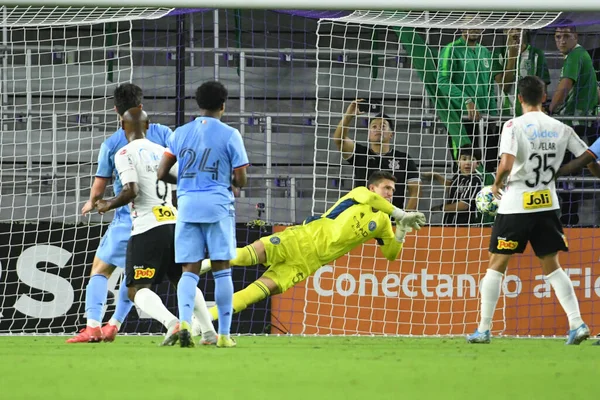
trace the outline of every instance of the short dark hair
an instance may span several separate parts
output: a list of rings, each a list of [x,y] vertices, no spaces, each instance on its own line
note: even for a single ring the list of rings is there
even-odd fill
[[[196,101],[200,109],[211,111],[217,111],[221,109],[223,105],[227,100],[228,96],[228,92],[224,85],[216,81],[210,81],[204,83],[196,89]]]
[[[378,185],[380,181],[385,180],[390,180],[396,183],[397,181],[396,177],[391,173],[387,171],[382,171],[381,169],[380,171],[376,171],[371,174],[368,179],[367,184],[367,188],[371,185]]]
[[[469,145],[465,145],[465,146],[460,147],[458,151],[458,159],[462,156],[468,156],[476,160],[481,160],[481,152],[480,150]]]
[[[566,18],[565,18],[557,20],[554,24],[555,30],[558,29],[567,29],[572,33],[577,33],[577,26],[573,20]]]
[[[518,81],[517,87],[518,93],[522,96],[525,103],[529,105],[534,106],[542,104],[543,98],[546,91],[545,84],[539,77],[535,76],[525,76]]]
[[[134,84],[130,83],[125,83],[116,87],[113,94],[114,100],[114,104],[116,108],[118,114],[122,116],[126,111],[132,108],[139,107],[142,103],[143,97],[143,93],[142,89],[138,86]]]
[[[395,133],[395,124],[393,120],[387,115],[382,112],[380,112],[369,120],[369,124],[370,124],[372,120],[378,119],[382,119],[388,122],[388,123],[390,127],[391,131]]]

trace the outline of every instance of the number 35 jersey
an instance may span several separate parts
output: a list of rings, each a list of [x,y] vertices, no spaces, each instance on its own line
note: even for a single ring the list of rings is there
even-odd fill
[[[529,112],[521,116],[506,122],[503,128],[500,141],[500,154],[512,154],[515,159],[505,192],[500,203],[498,213],[503,214],[530,213],[552,210],[560,208],[555,186],[554,176],[562,163],[567,149],[577,157],[587,151],[587,146],[570,127],[542,112]]]
[[[199,117],[194,120],[176,129],[168,141],[168,147],[165,154],[176,158],[178,162],[178,180],[177,185],[178,207],[178,219],[183,222],[196,223],[214,223],[222,220],[226,217],[234,215],[234,197],[231,188],[232,170],[247,167],[249,162],[242,137],[238,130],[229,126],[217,119],[208,117]]]
[[[130,204],[132,223],[132,235],[140,234],[160,225],[176,223],[176,211],[172,204],[172,186],[157,179],[157,169],[164,152],[165,148],[146,139],[139,139],[131,142],[122,148],[115,156],[115,167],[124,186],[129,183],[137,183],[139,192],[136,197]]]

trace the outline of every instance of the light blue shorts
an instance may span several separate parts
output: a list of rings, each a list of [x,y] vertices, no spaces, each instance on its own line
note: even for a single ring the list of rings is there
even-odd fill
[[[121,268],[125,268],[126,262],[126,256],[128,241],[130,237],[132,227],[131,222],[123,219],[117,219],[112,221],[100,242],[100,244],[96,252],[96,256],[105,263]]]
[[[177,263],[194,263],[206,258],[220,261],[233,259],[236,254],[236,245],[235,216],[227,216],[218,222],[212,223],[194,223],[177,221],[175,232],[175,257]]]

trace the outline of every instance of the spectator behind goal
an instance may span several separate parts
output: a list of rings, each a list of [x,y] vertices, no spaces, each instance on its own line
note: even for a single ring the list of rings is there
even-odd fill
[[[450,179],[436,172],[426,172],[421,174],[425,178],[431,178],[446,187],[446,202],[442,204],[432,206],[430,211],[443,211],[443,225],[466,225],[479,223],[481,219],[477,211],[475,201],[476,196],[483,186],[483,182],[481,177],[476,170],[481,159],[480,151],[466,146],[459,149],[459,153],[457,163],[459,172]]]
[[[416,210],[420,191],[421,182],[416,164],[404,153],[394,149],[392,141],[394,136],[394,122],[386,115],[381,113],[370,119],[368,136],[369,146],[358,144],[348,137],[349,126],[356,115],[364,114],[357,105],[365,100],[360,99],[352,102],[348,107],[344,116],[336,128],[333,139],[336,146],[342,153],[342,158],[354,167],[354,186],[365,186],[368,178],[374,171],[389,171],[396,177],[396,186],[393,201],[394,206],[408,210]]]

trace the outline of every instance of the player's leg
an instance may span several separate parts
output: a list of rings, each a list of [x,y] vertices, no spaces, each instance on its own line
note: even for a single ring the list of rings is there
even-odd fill
[[[131,225],[130,221],[114,220],[106,234],[108,246],[99,246],[97,257],[111,265],[124,269],[126,264],[126,257],[128,242],[130,238],[131,230]],[[113,315],[109,320],[102,328],[104,341],[113,342],[123,322],[133,306],[133,302],[129,300],[127,293],[126,278],[125,273],[121,278],[118,297]]]
[[[540,234],[531,238],[532,247],[541,264],[543,272],[555,292],[557,298],[568,318],[570,328],[569,328],[567,344],[577,345],[591,336],[589,329],[581,317],[579,306],[572,282],[567,274],[561,267],[558,256],[558,251],[568,251],[567,241],[562,229],[559,217],[556,212],[551,211],[549,212],[540,213],[535,229]]]
[[[199,275],[201,260],[206,256],[206,242],[200,224],[177,221],[175,229],[175,258],[177,263],[182,264],[182,274],[177,285],[177,290],[179,317],[180,324],[179,328],[178,337],[181,347],[194,347],[191,332],[191,324],[195,301],[196,291],[199,280]]]
[[[254,282],[243,289],[233,294],[232,305],[234,314],[238,313],[244,310],[248,307],[261,301],[270,296],[276,295],[282,293],[278,285],[273,279],[268,276],[263,275]],[[216,306],[209,309],[212,320],[218,320],[219,318],[218,308]],[[278,266],[274,266],[269,269],[269,271],[276,270]]]
[[[501,214],[496,217],[492,231],[489,249],[491,254],[488,268],[485,275],[480,284],[480,321],[477,328],[473,334],[467,336],[467,342],[472,343],[490,343],[491,339],[490,329],[494,313],[500,296],[502,280],[512,254],[521,253],[525,250],[527,244],[529,232],[527,226],[528,221],[526,215],[508,214]]]
[[[252,266],[265,263],[266,259],[265,244],[260,240],[256,240],[255,242],[242,248],[236,248],[235,257],[230,260],[230,266]],[[212,268],[210,260],[202,260],[200,275],[207,273]]]
[[[236,256],[236,249],[235,220],[234,216],[228,216],[215,223],[202,224],[203,232],[205,236],[208,253],[212,266],[212,273],[215,284],[215,301],[217,308],[219,318],[218,329],[218,338],[217,347],[233,347],[237,344],[231,339],[230,334],[233,311],[233,296],[234,290],[231,270],[229,261]]]
[[[86,327],[77,335],[67,340],[66,343],[100,342],[103,338],[101,326],[103,308],[106,302],[108,289],[108,280],[115,269],[115,267],[103,261],[96,255],[93,260],[91,276],[86,287],[85,306],[85,310],[87,318]]]

